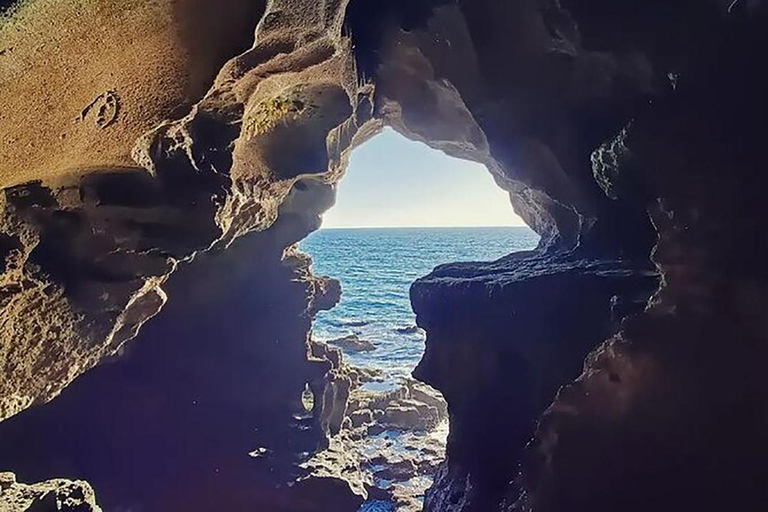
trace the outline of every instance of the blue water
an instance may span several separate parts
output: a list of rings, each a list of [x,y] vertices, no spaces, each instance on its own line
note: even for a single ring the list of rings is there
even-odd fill
[[[313,257],[315,274],[331,276],[341,281],[343,293],[340,304],[330,311],[319,313],[312,333],[315,339],[327,341],[354,334],[377,345],[376,351],[359,353],[346,353],[346,358],[353,366],[383,370],[391,377],[408,376],[419,361],[424,350],[424,332],[415,329],[415,316],[410,306],[409,289],[412,282],[428,273],[439,264],[463,261],[492,261],[511,253],[534,248],[540,237],[527,227],[491,227],[487,228],[382,228],[360,229],[325,229],[315,232],[301,243],[301,248]]]

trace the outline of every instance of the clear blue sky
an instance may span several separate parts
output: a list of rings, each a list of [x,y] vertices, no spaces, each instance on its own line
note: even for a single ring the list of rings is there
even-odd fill
[[[517,226],[525,224],[514,212],[507,193],[498,187],[488,171],[483,165],[450,157],[421,143],[414,142],[387,128],[384,132],[357,148],[352,155],[347,173],[339,185],[336,205],[324,215],[323,228],[340,227]]]

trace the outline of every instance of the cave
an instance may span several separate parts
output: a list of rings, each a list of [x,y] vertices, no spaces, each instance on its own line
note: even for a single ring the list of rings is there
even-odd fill
[[[513,252],[535,249],[539,237],[514,214],[508,193],[499,188],[486,168],[479,164],[452,158],[419,142],[412,142],[388,127],[353,151],[342,181],[338,182],[335,205],[323,214],[323,227],[299,243],[300,250],[312,257],[312,273],[337,279],[343,292],[336,307],[318,313],[312,325],[311,340],[341,349],[345,374],[351,377],[345,420],[330,448],[315,455],[308,465],[340,466],[339,454],[343,453],[345,462],[360,465],[360,480],[368,484],[368,499],[360,510],[422,510],[424,494],[444,457],[448,424],[447,404],[439,392],[412,378],[412,372],[424,354],[425,331],[417,326],[409,295],[412,283],[442,264],[475,261],[494,261]],[[320,395],[323,386],[308,386]],[[316,403],[313,392],[307,403]]]
[[[450,418],[447,450],[423,502],[424,512],[696,511],[759,510],[767,503],[768,405],[762,379],[768,336],[763,151],[768,76],[760,58],[768,48],[768,8],[763,0],[267,0],[228,0],[220,5],[193,0],[138,3],[109,0],[24,0],[0,3],[0,400],[0,511],[234,511],[294,512],[357,511],[371,496],[358,465],[340,447],[355,376],[344,366],[339,349],[311,338],[313,320],[340,300],[339,281],[316,274],[299,244],[319,228],[354,151],[386,128],[454,157],[482,164],[509,196],[516,213],[541,237],[535,248],[483,263],[446,263],[416,280],[410,288],[411,304],[427,347],[412,376],[443,394]],[[331,451],[339,457],[310,465],[313,455]]]

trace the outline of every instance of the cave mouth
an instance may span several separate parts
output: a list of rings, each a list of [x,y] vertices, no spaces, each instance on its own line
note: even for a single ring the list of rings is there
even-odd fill
[[[345,423],[331,442],[331,449],[316,456],[318,466],[333,464],[333,453],[354,453],[359,460],[362,478],[369,480],[369,499],[361,510],[421,510],[422,500],[444,455],[449,427],[447,405],[440,392],[410,376],[424,354],[426,334],[419,326],[408,295],[411,284],[443,263],[493,261],[509,254],[535,248],[540,238],[513,211],[508,194],[496,185],[489,171],[483,165],[451,157],[387,128],[353,151],[344,179],[337,186],[337,202],[324,216],[323,227],[301,242],[300,248],[312,256],[314,273],[340,280],[343,296],[334,308],[318,313],[312,328],[312,338],[342,351],[345,369],[352,379]],[[305,392],[303,402],[307,408],[318,401]]]

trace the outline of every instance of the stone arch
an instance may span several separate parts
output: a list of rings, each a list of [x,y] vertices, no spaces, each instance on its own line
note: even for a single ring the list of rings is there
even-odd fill
[[[335,356],[301,337],[316,309],[333,305],[333,284],[310,274],[306,259],[289,247],[317,226],[351,150],[384,123],[447,153],[485,163],[524,219],[544,237],[537,252],[478,267],[446,266],[416,283],[411,294],[421,322],[432,332],[421,376],[437,382],[454,354],[465,354],[468,342],[490,359],[527,361],[533,375],[532,444],[524,451],[525,434],[494,455],[491,479],[450,454],[426,510],[570,510],[588,505],[601,510],[678,510],[686,506],[706,510],[765,501],[763,431],[766,406],[759,378],[764,357],[765,243],[754,239],[763,217],[761,156],[765,79],[756,72],[752,56],[767,48],[764,2],[456,1],[391,2],[383,9],[373,0],[267,1],[253,47],[225,64],[207,94],[182,117],[155,110],[161,124],[142,128],[129,162],[39,170],[33,160],[22,181],[9,181],[0,200],[0,330],[4,378],[0,383],[1,453],[34,480],[57,447],[51,440],[20,454],[33,433],[47,433],[62,422],[74,433],[105,388],[123,397],[108,407],[116,416],[98,416],[87,432],[99,432],[123,412],[115,404],[132,402],[140,415],[152,410],[151,392],[114,383],[155,384],[163,388],[174,421],[189,414],[206,433],[217,432],[204,414],[191,412],[196,390],[226,418],[291,417],[283,399],[339,370]],[[284,372],[258,401],[237,386],[272,384],[258,369],[259,356],[230,323],[219,332],[197,316],[220,297],[235,321],[248,315],[233,289],[267,306],[279,300],[297,321],[286,333],[267,316],[247,325],[284,341],[285,351],[260,354]],[[249,499],[294,512],[296,503],[310,511],[331,494],[314,480],[302,478],[291,491],[297,501],[284,505],[289,493],[255,486],[242,497],[243,475],[265,475],[239,459],[225,460],[226,482],[200,470],[190,480],[236,507]],[[232,435],[206,452],[206,464],[249,443],[246,423],[225,426]],[[216,506],[196,495],[154,488],[139,493],[146,499],[170,499],[189,506]],[[98,131],[123,130],[126,95],[105,89],[113,118]],[[285,160],[284,145],[293,143],[298,128],[310,133],[305,157]],[[178,303],[145,327],[157,344],[137,341],[133,359],[129,343],[170,297]],[[328,441],[323,426],[314,425],[297,441],[303,448]],[[454,330],[461,317],[486,321],[481,331]],[[601,472],[600,463],[613,468],[610,478],[587,482],[582,476]],[[732,247],[746,247],[743,265],[731,265]],[[237,280],[244,275],[260,279],[263,289],[249,289]],[[193,341],[186,346],[173,336],[174,320]],[[502,416],[497,436],[519,426]],[[343,397],[344,375],[327,381]],[[482,401],[470,378],[462,392]],[[472,428],[453,443],[479,441]],[[115,482],[117,501],[132,498]],[[734,350],[722,350],[722,340],[733,336]],[[184,447],[171,443],[178,460],[184,461]],[[711,453],[727,471],[707,465]],[[98,472],[83,458],[77,470]],[[726,416],[748,425],[739,433]],[[0,48],[2,60],[20,49]],[[113,365],[96,365],[125,352]],[[58,458],[49,468],[69,470]],[[537,308],[520,298],[538,296]],[[76,435],[65,451],[79,448]],[[546,321],[559,312],[559,326]]]

